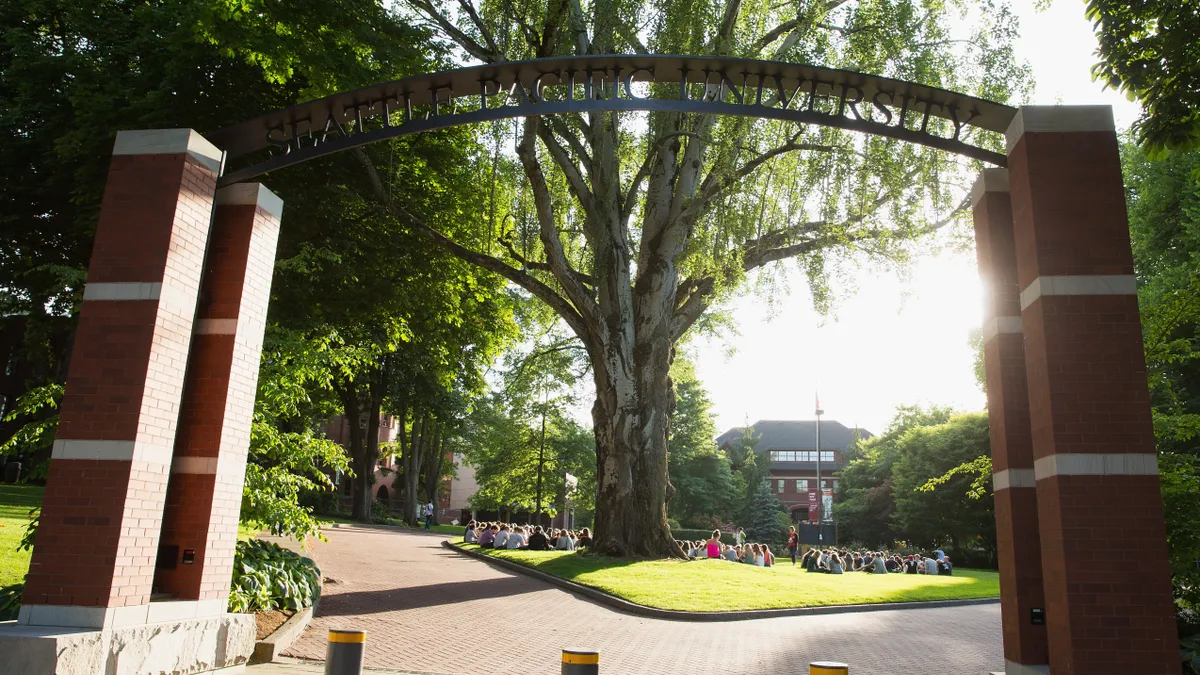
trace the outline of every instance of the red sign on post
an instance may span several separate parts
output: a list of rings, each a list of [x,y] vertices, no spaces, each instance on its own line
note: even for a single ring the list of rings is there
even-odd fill
[[[808,492],[809,506],[808,520],[814,522],[819,521],[819,517],[818,512],[819,508],[818,499],[818,495],[817,490],[813,489]]]

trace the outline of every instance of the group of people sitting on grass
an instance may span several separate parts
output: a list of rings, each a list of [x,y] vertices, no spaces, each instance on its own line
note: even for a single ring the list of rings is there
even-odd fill
[[[764,567],[772,567],[775,563],[775,556],[769,549],[768,544],[750,543],[732,545],[720,543],[720,530],[714,530],[711,537],[707,540],[685,541],[676,540],[676,544],[688,555],[689,559],[697,559],[712,558]]]
[[[812,548],[801,557],[801,565],[809,572],[840,574],[853,571],[881,574],[895,573],[939,575],[952,575],[953,567],[950,558],[939,549],[927,555],[911,554],[903,556],[884,552],[849,552],[845,550]]]
[[[563,529],[544,529],[540,526],[519,525],[503,523],[477,523],[473,520],[467,523],[464,533],[464,543],[476,543],[482,548],[517,550],[553,550],[572,551],[591,545],[592,539],[588,527],[578,531]]]

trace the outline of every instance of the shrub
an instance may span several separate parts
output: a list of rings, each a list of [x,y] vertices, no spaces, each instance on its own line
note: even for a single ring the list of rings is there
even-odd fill
[[[16,619],[20,608],[23,591],[23,584],[13,584],[0,589],[0,621],[6,621]]]
[[[236,613],[248,613],[278,609],[299,610],[314,604],[319,597],[321,585],[320,570],[312,560],[285,549],[273,543],[253,539],[237,542],[228,611]]]
[[[386,525],[392,523],[391,510],[387,503],[380,500],[374,500],[371,505],[371,519],[373,523]]]
[[[680,522],[672,518],[668,518],[667,521],[668,526],[671,531],[675,531],[681,529]]]

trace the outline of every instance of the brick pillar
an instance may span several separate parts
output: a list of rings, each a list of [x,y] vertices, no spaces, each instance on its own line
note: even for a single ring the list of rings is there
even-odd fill
[[[224,613],[228,596],[264,330],[283,201],[258,183],[235,185],[218,190],[216,210],[202,285],[202,300],[195,327],[176,440],[162,533],[163,563],[155,578],[155,588],[182,600],[196,601],[196,617]]]
[[[987,290],[983,330],[999,564],[1001,579],[1001,609],[1007,675],[1028,675],[1048,672],[1047,638],[1045,626],[1032,624],[1032,611],[1044,609],[1039,529],[1025,361],[1008,170],[986,168],[972,189],[973,214],[979,269]]]
[[[1054,675],[1178,674],[1180,670],[1166,541],[1121,171],[1111,109],[1107,106],[1022,106],[1007,133],[1013,217],[1024,334],[1051,671]]]
[[[193,130],[121,131],[117,137],[101,208],[49,472],[39,527],[19,621],[29,625],[105,628],[146,623],[157,545],[186,362],[222,153]]]

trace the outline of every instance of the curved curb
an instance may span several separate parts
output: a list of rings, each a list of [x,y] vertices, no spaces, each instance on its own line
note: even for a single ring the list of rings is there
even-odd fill
[[[461,548],[447,540],[441,545],[460,554],[490,563],[501,568],[530,576],[623,612],[639,616],[677,621],[708,622],[736,621],[782,617],[899,610],[906,609],[928,609],[1000,603],[1000,598],[992,598],[842,605],[719,612],[689,612],[655,608],[635,603],[597,589],[577,583],[504,559]]]

